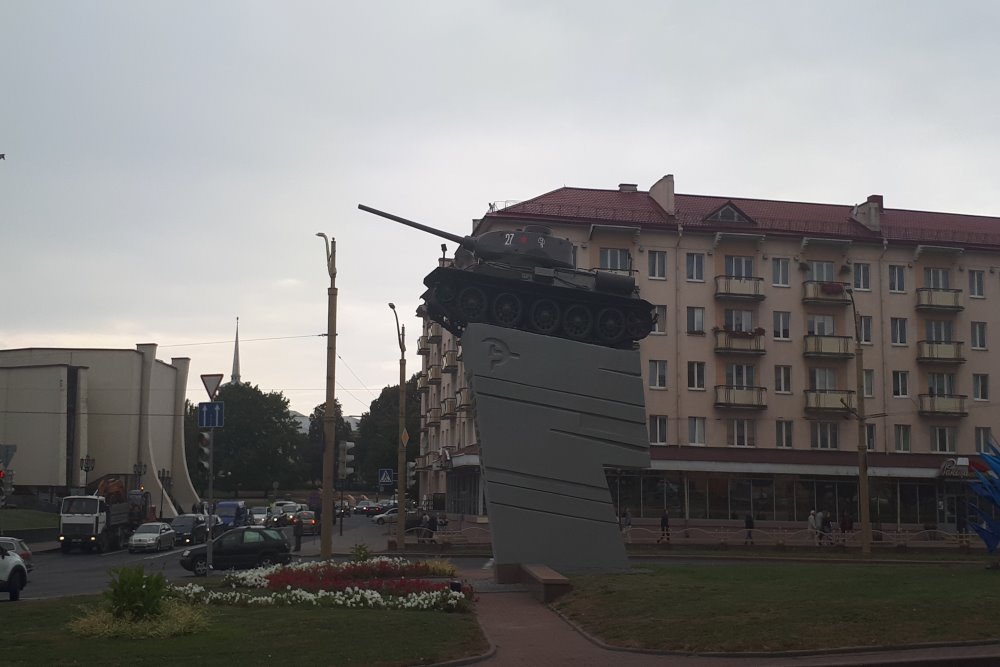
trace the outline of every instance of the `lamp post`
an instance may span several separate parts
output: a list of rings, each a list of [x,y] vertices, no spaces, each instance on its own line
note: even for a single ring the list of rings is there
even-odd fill
[[[96,459],[88,454],[80,459],[80,467],[85,473],[85,483],[84,492],[89,482],[89,473],[94,470],[96,463]]]
[[[860,327],[860,322],[852,289],[848,289],[854,318],[855,340],[856,392],[856,408],[855,415],[858,421],[858,434],[857,438],[858,456],[858,483],[859,515],[861,530],[861,546],[862,554],[866,556],[871,554],[872,537],[870,515],[868,464],[867,456],[868,450],[864,394],[864,375],[863,350]]]
[[[336,444],[335,397],[336,323],[337,292],[336,285],[336,242],[321,231],[315,235],[323,239],[325,244],[327,269],[330,280],[328,291],[327,362],[326,391],[326,402],[324,414],[324,436],[321,507],[321,558],[328,561],[332,556],[334,468],[334,453]]]
[[[171,479],[171,474],[170,470],[163,468],[158,471],[157,476],[161,485],[161,500],[159,506],[159,519],[163,521],[163,515],[162,511],[164,498],[164,487],[170,483]]]
[[[406,444],[408,437],[405,426],[406,404],[405,347],[405,323],[401,328],[395,306],[392,302],[388,304],[394,315],[396,326],[398,343],[400,350],[399,404],[397,480],[397,548],[402,552],[405,547],[405,530],[406,508],[405,494],[406,488]]]
[[[142,476],[146,473],[147,469],[147,465],[144,463],[137,463],[133,465],[133,472],[137,478],[136,483],[136,489],[141,488],[141,482]]]

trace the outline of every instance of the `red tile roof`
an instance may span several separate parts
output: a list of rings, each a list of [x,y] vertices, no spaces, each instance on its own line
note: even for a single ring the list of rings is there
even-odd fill
[[[851,218],[853,205],[824,204],[679,194],[675,197],[676,215],[671,217],[644,191],[631,192],[565,187],[487,214],[486,218],[500,219],[509,218],[584,224],[614,224],[675,229],[679,223],[689,230],[749,232],[799,236],[812,235],[874,241],[886,240],[898,243],[971,246],[995,250],[1000,249],[1000,218],[994,217],[893,209],[884,209],[881,216],[881,232],[874,232]],[[753,223],[724,223],[704,220],[707,216],[730,202],[752,219]]]

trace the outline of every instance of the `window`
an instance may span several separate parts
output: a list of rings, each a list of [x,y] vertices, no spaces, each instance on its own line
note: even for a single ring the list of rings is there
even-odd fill
[[[911,426],[904,424],[896,424],[894,427],[894,435],[895,451],[900,452],[907,452],[911,451]]]
[[[726,277],[743,278],[749,278],[753,277],[753,258],[748,256],[732,256],[728,255],[724,257],[725,273]]]
[[[745,364],[733,363],[728,366],[726,370],[726,385],[737,388],[750,388],[755,386],[755,367],[750,364]]]
[[[744,310],[726,309],[724,313],[724,324],[726,329],[730,331],[748,332],[753,331],[753,315],[752,311]]]
[[[928,374],[928,394],[935,396],[949,396],[955,394],[955,378],[954,374],[946,373],[937,373],[933,372]]]
[[[908,397],[908,371],[892,371],[893,391],[893,397]]]
[[[605,270],[621,271],[628,272],[631,268],[631,261],[628,249],[616,248],[600,248],[600,269]]]
[[[853,263],[853,289],[869,291],[871,289],[870,274],[870,264],[866,263]]]
[[[858,319],[858,334],[862,343],[872,343],[872,316],[861,315]]]
[[[755,422],[751,419],[733,419],[728,421],[728,425],[727,441],[733,446],[738,447],[755,447]]]
[[[895,318],[890,318],[891,343],[895,345],[905,345],[907,342],[907,337],[906,326],[907,322],[906,318]]]
[[[686,279],[689,281],[704,281],[704,264],[705,256],[701,253],[688,253],[686,257]]]
[[[839,443],[839,431],[837,422],[821,422],[815,421],[811,423],[811,447],[815,449],[838,449]]]
[[[827,282],[834,281],[834,267],[833,262],[825,261],[809,260],[808,265],[807,280],[820,281]]]
[[[969,297],[982,298],[985,296],[985,276],[983,270],[968,270],[969,284]]]
[[[926,320],[926,339],[928,342],[941,343],[948,343],[952,342],[952,322],[948,320]]]
[[[704,313],[705,311],[703,307],[687,307],[687,332],[691,333],[704,334]]]
[[[667,334],[667,307],[664,305],[654,305],[655,317],[654,327],[651,333],[654,334]]]
[[[649,384],[650,388],[658,388],[662,389],[667,387],[667,360],[649,360]]]
[[[666,279],[666,251],[658,251],[652,250],[648,252],[649,272],[648,275],[651,279]]]
[[[772,258],[772,284],[775,286],[789,286],[789,282],[790,262],[788,258]]]
[[[875,374],[874,369],[863,369],[863,394],[865,398],[874,398],[874,388]]]
[[[975,445],[977,453],[991,453],[990,444],[992,440],[991,427],[975,427]]]
[[[876,424],[865,424],[866,447],[870,451],[874,451],[876,444]]]
[[[834,368],[814,368],[810,370],[810,389],[817,391],[837,390],[836,375]]]
[[[774,311],[773,316],[773,335],[776,340],[790,340],[790,325],[791,313],[784,311]]]
[[[924,270],[924,287],[939,290],[945,290],[950,288],[950,273],[947,268],[926,267]]]
[[[791,380],[791,366],[785,365],[775,365],[775,393],[792,393]]]
[[[693,445],[706,445],[706,417],[688,417],[688,444]]]
[[[889,292],[905,292],[905,271],[906,267],[902,265],[889,265]]]
[[[777,448],[792,448],[792,430],[793,422],[782,420],[776,420],[776,438],[775,443]]]
[[[705,390],[705,370],[706,366],[705,362],[697,361],[688,361],[688,389],[695,390]]]
[[[955,452],[956,442],[956,429],[953,427],[933,426],[931,429],[931,441],[930,448],[932,452],[939,453],[951,453]]]
[[[973,374],[973,396],[974,400],[989,400],[989,378],[988,374]]]
[[[828,336],[834,335],[834,319],[832,315],[807,315],[807,333],[811,335]]]
[[[986,322],[971,322],[971,347],[974,349],[987,349],[986,334]]]
[[[649,420],[649,434],[650,444],[657,444],[662,445],[667,443],[667,415],[650,415]]]

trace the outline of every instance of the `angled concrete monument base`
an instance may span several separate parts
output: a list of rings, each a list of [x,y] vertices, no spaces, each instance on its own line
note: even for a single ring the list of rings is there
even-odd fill
[[[543,564],[559,571],[611,570],[627,568],[627,559],[604,469],[608,467],[647,468],[650,462],[639,351],[617,350],[483,324],[471,324],[462,335],[463,359],[474,402],[481,463],[498,581],[519,578],[522,564]]]

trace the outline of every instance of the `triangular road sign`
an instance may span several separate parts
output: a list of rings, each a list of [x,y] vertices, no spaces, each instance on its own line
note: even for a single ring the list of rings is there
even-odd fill
[[[203,384],[208,393],[210,400],[214,400],[219,387],[223,379],[224,375],[220,373],[221,374],[203,374],[201,377]]]

